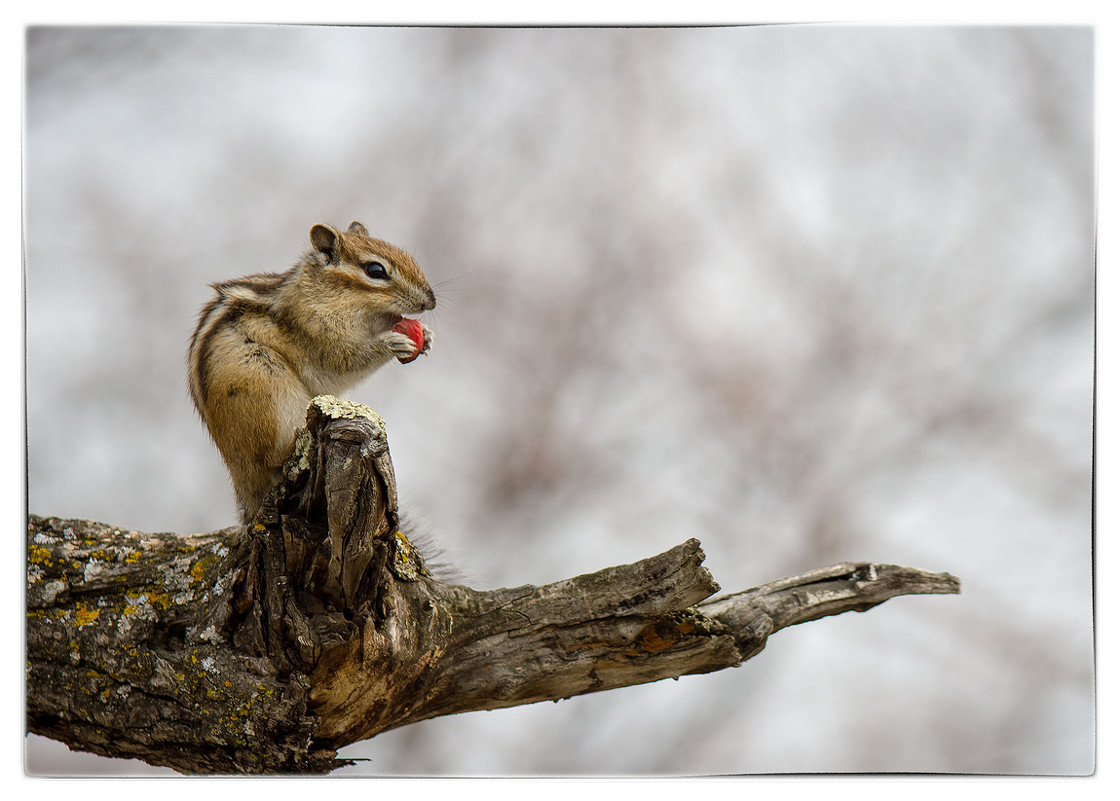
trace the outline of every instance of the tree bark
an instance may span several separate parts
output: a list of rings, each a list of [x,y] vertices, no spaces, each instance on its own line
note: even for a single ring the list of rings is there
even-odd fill
[[[721,597],[695,538],[652,558],[546,585],[480,591],[438,580],[398,526],[395,480],[382,420],[369,408],[325,396],[314,400],[282,481],[252,525],[190,536],[130,532],[88,521],[29,516],[27,614],[27,729],[78,749],[108,756],[132,757],[187,773],[324,773],[348,762],[337,758],[337,749],[396,727],[447,714],[520,705],[736,666],[761,651],[770,634],[785,627],[846,611],[863,611],[899,594],[959,593],[959,580],[947,574],[869,563],[841,564]]]

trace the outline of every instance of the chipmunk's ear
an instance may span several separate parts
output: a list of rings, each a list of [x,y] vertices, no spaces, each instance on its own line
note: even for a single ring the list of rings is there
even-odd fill
[[[337,230],[326,224],[317,224],[310,230],[310,240],[315,248],[326,255],[331,262],[336,261],[340,254],[340,236]]]
[[[348,228],[348,232],[368,237],[369,233],[366,227],[361,223],[357,221],[352,221]]]

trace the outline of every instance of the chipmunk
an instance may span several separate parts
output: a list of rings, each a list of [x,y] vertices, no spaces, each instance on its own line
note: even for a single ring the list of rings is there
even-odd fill
[[[414,322],[401,316],[433,309],[437,300],[422,271],[407,252],[371,236],[363,224],[354,221],[344,233],[322,223],[310,228],[311,249],[286,273],[261,273],[211,285],[218,295],[202,309],[188,350],[189,386],[193,402],[229,469],[243,523],[251,522],[269,490],[280,479],[280,469],[292,449],[295,432],[304,425],[307,405],[316,394],[338,394],[360,382],[392,358],[407,362],[429,349],[432,339],[431,330],[422,325],[423,345],[393,327]]]

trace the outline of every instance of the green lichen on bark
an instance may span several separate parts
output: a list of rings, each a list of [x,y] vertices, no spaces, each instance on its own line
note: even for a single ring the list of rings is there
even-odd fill
[[[290,770],[305,771],[308,764],[334,765],[333,753],[310,755],[312,720],[307,714],[307,681],[297,675],[282,676],[269,660],[242,654],[228,647],[219,610],[228,609],[243,560],[239,528],[193,536],[147,535],[93,523],[31,516],[28,523],[27,682],[36,689],[28,695],[28,729],[103,755],[149,758],[154,746],[173,757],[163,763],[188,772],[253,772],[260,768],[277,769],[276,746],[290,755]],[[178,761],[167,743],[179,743],[182,756]]]
[[[385,432],[385,422],[379,413],[371,407],[363,404],[339,398],[333,395],[325,394],[314,397],[309,405],[315,407],[326,417],[332,419],[347,419],[364,418],[372,422],[377,430]]]

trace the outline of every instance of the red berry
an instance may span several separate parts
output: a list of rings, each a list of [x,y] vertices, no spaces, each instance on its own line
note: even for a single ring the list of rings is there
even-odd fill
[[[397,358],[403,364],[409,363],[415,359],[423,352],[425,341],[424,333],[420,321],[407,318],[403,318],[394,325],[392,330],[406,335],[415,343],[416,349],[412,356],[405,358]]]

